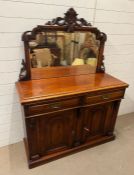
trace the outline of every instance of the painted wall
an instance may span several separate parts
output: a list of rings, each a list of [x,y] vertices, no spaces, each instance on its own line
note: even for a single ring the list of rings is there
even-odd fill
[[[21,41],[21,35],[25,30],[30,30],[38,24],[42,25],[47,21],[57,16],[63,16],[63,13],[70,7],[74,7],[79,14],[79,16],[85,18],[101,30],[108,34],[108,39],[105,50],[105,58],[106,72],[107,72],[129,83],[130,86],[122,103],[120,110],[120,114],[134,112],[134,43],[134,0],[75,0],[71,1],[67,0],[24,0],[0,0],[0,147],[6,145],[20,141],[23,137],[23,131],[21,111],[18,98],[16,92],[14,83],[17,81],[21,64],[21,59],[24,58],[23,44]]]

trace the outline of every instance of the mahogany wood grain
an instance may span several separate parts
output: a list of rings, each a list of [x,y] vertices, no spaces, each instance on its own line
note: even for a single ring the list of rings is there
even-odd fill
[[[119,107],[121,99],[124,97],[125,90],[129,85],[105,73],[105,69],[103,61],[105,56],[103,54],[105,42],[107,38],[105,33],[101,32],[96,28],[92,27],[84,18],[77,18],[77,14],[74,9],[70,8],[65,14],[64,18],[59,17],[54,20],[50,21],[45,25],[35,27],[32,31],[28,31],[23,34],[22,39],[24,41],[25,51],[25,60],[22,65],[20,76],[21,81],[16,83],[16,85],[20,99],[20,103],[22,104],[24,110],[25,136],[25,143],[29,167],[32,168],[47,162],[81,150],[107,142],[115,139],[114,130]],[[89,65],[77,66],[62,66],[39,68],[35,68],[31,69],[29,55],[29,41],[34,40],[39,32],[50,32],[52,31],[62,31],[67,32],[84,31],[93,33],[100,42],[98,53],[97,68],[94,68]]]
[[[28,159],[28,162],[29,168],[34,168],[40,165],[44,165],[42,164],[47,163],[49,162],[63,157],[77,152],[85,150],[85,149],[93,147],[98,145],[103,144],[107,142],[109,142],[115,139],[115,135],[111,135],[113,136],[106,136],[100,137],[94,140],[92,140],[83,144],[80,145],[67,150],[62,150],[64,151],[57,152],[53,154],[44,156],[39,159],[38,159],[34,161],[32,161]],[[25,139],[24,141],[26,150],[28,151],[27,140]]]
[[[114,133],[114,128],[116,120],[120,102],[124,95],[125,89],[129,85],[107,74],[103,73],[91,73],[87,71],[86,66],[83,70],[80,68],[73,67],[68,69],[68,71],[60,75],[60,68],[56,70],[52,69],[49,73],[51,73],[43,79],[32,80],[17,82],[16,85],[20,97],[20,101],[24,108],[24,116],[26,127],[26,134],[25,139],[28,158],[28,163],[30,168],[40,165],[47,162],[84,149],[103,143],[113,140],[115,138]],[[77,71],[81,70],[77,75]]]
[[[37,68],[32,68],[31,71],[31,79],[40,79],[49,78],[58,77],[56,78],[63,76],[71,76],[84,74],[95,73],[96,71],[96,67],[93,67],[89,65],[78,65],[76,66],[61,66],[53,67]]]
[[[17,82],[16,85],[17,88],[19,93],[21,103],[25,103],[34,101],[60,97],[63,96],[67,96],[77,94],[92,92],[95,92],[108,89],[124,88],[129,86],[125,83],[107,74],[99,73],[95,73],[97,74],[88,74],[73,76],[62,77],[45,79],[33,80],[25,81],[21,82]]]
[[[119,91],[114,91],[110,92],[102,93],[98,95],[91,96],[87,96],[85,99],[85,103],[88,104],[92,105],[93,104],[105,102],[110,100],[121,99],[124,95],[124,90],[117,90]]]
[[[50,102],[44,103],[46,102],[40,103],[38,103],[27,105],[26,116],[30,116],[39,114],[51,112],[56,111],[62,110],[68,108],[73,108],[79,106],[80,106],[80,99],[78,98],[71,98],[69,99],[62,100],[58,101]]]

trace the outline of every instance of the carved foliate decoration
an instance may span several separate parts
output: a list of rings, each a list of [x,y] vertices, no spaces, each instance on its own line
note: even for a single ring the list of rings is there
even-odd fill
[[[94,34],[96,38],[100,43],[99,50],[97,66],[96,71],[99,72],[105,72],[104,61],[104,56],[103,54],[105,42],[107,39],[107,38],[106,34],[102,32],[95,27],[94,27],[83,18],[78,18],[78,14],[76,12],[73,8],[70,8],[64,15],[64,17],[58,17],[52,20],[53,21],[49,21],[44,25],[39,25],[31,30],[32,31],[27,31],[23,33],[22,37],[22,41],[24,41],[25,55],[25,62],[23,59],[22,64],[22,66],[20,76],[20,80],[26,80],[31,79],[31,65],[29,57],[29,42],[36,39],[36,36],[39,34],[52,32],[53,34],[57,32],[58,31],[68,32],[71,33],[76,31],[79,32],[90,32]]]
[[[97,39],[101,40],[101,42],[104,42],[102,43],[106,42],[107,38],[107,35],[105,33],[101,32],[99,32],[99,37]]]
[[[23,58],[22,61],[21,65],[22,65],[19,76],[19,81],[22,81],[27,80],[27,73],[26,64]]]
[[[102,55],[102,58],[100,59],[102,59],[100,67],[99,68],[98,66],[96,71],[102,73],[106,72],[105,71],[104,60],[104,55]]]
[[[53,21],[49,21],[45,24],[48,25],[56,25],[61,26],[65,26],[69,29],[66,31],[70,32],[74,30],[74,27],[90,26],[91,26],[91,24],[87,22],[84,18],[77,18],[77,14],[78,15],[74,9],[72,8],[70,8],[65,14],[64,18],[60,17],[58,17],[52,20]]]

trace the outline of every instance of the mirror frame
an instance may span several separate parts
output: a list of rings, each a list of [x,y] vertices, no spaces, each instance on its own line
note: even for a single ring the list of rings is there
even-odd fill
[[[22,36],[22,40],[24,43],[25,59],[22,60],[22,66],[19,77],[19,81],[31,80],[31,65],[29,55],[29,41],[34,40],[35,40],[37,34],[38,34],[41,32],[51,32],[60,31],[69,32],[69,33],[82,31],[83,32],[90,32],[96,35],[96,39],[100,41],[100,44],[98,53],[98,57],[96,71],[97,72],[105,73],[105,68],[103,60],[104,60],[104,54],[103,56],[105,42],[107,39],[107,38],[106,34],[102,32],[95,27],[94,27],[83,18],[77,18],[78,14],[76,12],[73,8],[71,8],[64,14],[66,15],[62,18],[63,17],[58,17],[52,20],[53,21],[49,21],[43,25],[39,25],[36,27],[31,30],[33,31],[28,31],[24,32]]]

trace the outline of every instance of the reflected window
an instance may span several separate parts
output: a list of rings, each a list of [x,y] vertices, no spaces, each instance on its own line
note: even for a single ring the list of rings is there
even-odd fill
[[[33,68],[37,68],[51,66],[66,66],[73,65],[71,66],[88,64],[95,67],[97,64],[98,52],[100,43],[99,42],[96,38],[94,34],[90,32],[77,32],[71,33],[61,32],[57,31],[59,32],[42,32],[38,34],[37,33],[36,39],[29,42],[29,50],[31,62],[31,67]]]

